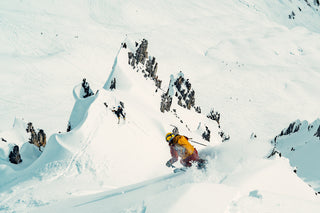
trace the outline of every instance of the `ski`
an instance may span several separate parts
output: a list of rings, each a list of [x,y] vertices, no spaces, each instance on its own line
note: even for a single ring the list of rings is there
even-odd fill
[[[206,166],[208,162],[208,161],[204,159],[200,159],[195,165],[198,170],[206,170]],[[175,173],[182,172],[186,172],[188,169],[188,167],[183,167],[175,168],[174,166],[173,172]]]
[[[182,172],[186,172],[187,170],[187,168],[186,167],[182,167],[180,168],[176,168],[172,171],[175,173]]]

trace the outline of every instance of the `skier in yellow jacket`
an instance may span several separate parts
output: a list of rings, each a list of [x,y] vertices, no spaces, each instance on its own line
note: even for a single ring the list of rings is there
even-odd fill
[[[174,167],[171,165],[176,162],[179,156],[181,158],[180,162],[183,166],[187,167],[191,167],[192,166],[192,162],[197,162],[202,161],[199,157],[197,150],[190,144],[187,137],[186,136],[178,135],[174,135],[174,134],[170,132],[166,134],[166,140],[169,144],[171,154],[172,158],[171,159],[167,161],[166,166],[170,167]]]

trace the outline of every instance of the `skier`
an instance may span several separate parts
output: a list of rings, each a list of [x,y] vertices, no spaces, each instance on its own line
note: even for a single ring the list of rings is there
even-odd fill
[[[118,119],[118,124],[120,121],[120,114],[122,116],[125,121],[125,114],[123,112],[123,108],[120,106],[118,106],[117,110],[113,109],[112,112],[113,112],[117,115]]]
[[[172,158],[171,159],[167,161],[166,166],[169,167],[174,167],[173,165],[178,159],[179,156],[181,158],[180,162],[183,166],[187,167],[191,167],[192,166],[192,162],[197,162],[197,167],[200,168],[204,168],[205,160],[199,158],[198,152],[197,151],[189,142],[187,137],[186,136],[178,135],[174,135],[172,132],[167,133],[165,138],[169,145]]]

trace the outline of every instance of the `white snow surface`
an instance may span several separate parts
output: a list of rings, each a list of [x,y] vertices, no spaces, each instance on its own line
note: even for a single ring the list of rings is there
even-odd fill
[[[319,154],[320,146],[320,138],[316,134],[320,126],[320,119],[318,119],[313,122],[309,124],[307,121],[302,121],[298,120],[294,122],[294,131],[297,127],[297,130],[287,135],[277,137],[275,146],[276,150],[280,152],[282,156],[290,159],[290,164],[296,171],[297,175],[305,181],[313,188],[318,192],[320,191],[320,169],[320,165],[312,162],[316,162]]]
[[[319,172],[314,170],[317,158],[308,158],[309,154],[319,157],[319,141],[309,140],[311,136],[301,133],[283,138],[283,157],[266,158],[272,149],[271,141],[288,124],[298,119],[312,121],[319,118],[320,66],[318,56],[320,52],[320,18],[315,6],[310,7],[302,0],[251,0],[151,1],[77,0],[62,1],[13,0],[0,2],[0,61],[1,69],[0,88],[2,92],[0,99],[1,118],[0,125],[0,141],[0,212],[257,212],[320,212],[320,199],[313,190],[319,188]],[[173,129],[171,125],[179,127],[180,133],[206,145],[193,144],[203,158],[208,160],[207,171],[202,171],[192,168],[186,172],[175,173],[164,165],[170,157],[169,148],[164,139],[165,134]],[[184,109],[173,103],[176,112],[160,113],[161,94],[168,89],[170,80],[178,77],[181,70],[195,91],[196,105],[201,107],[202,113]],[[157,91],[153,81],[144,78],[142,73],[134,70],[128,64],[128,51],[135,51],[135,41],[140,42],[144,37],[149,41],[148,54],[156,58],[159,66],[157,74],[162,81],[162,90]],[[28,122],[32,122],[36,129],[44,129],[47,135],[47,144],[42,153],[28,141],[30,135],[25,130]],[[212,108],[221,113],[220,126],[230,136],[230,140],[222,144],[217,123],[205,117]],[[17,165],[9,163],[8,156],[10,151],[15,144],[19,145],[23,162]],[[80,96],[82,78],[87,79],[95,95],[85,98]],[[126,120],[118,120],[111,109],[119,105],[121,100],[125,104]],[[207,142],[200,137],[206,125],[211,129],[211,141]],[[109,86],[113,77],[117,77],[117,89],[110,91]],[[298,154],[294,156],[287,150],[297,146]],[[68,121],[72,122],[72,131],[66,132]],[[296,14],[294,20],[287,17],[293,10]],[[120,48],[122,42],[128,43],[128,49]],[[304,140],[315,146],[303,146]],[[292,171],[298,165],[298,174]],[[253,132],[257,138],[250,138]]]

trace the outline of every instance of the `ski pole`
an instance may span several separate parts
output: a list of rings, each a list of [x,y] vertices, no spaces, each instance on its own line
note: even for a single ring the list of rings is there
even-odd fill
[[[206,145],[193,140],[191,140],[189,141],[203,146],[208,146]]]

